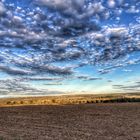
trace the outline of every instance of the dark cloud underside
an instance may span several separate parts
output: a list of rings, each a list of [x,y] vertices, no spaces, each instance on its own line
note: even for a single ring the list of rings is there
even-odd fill
[[[133,2],[126,0],[86,0],[10,0],[1,0],[0,3],[0,71],[16,78],[21,78],[25,79],[27,78],[31,81],[48,81],[54,79],[54,80],[65,77],[74,76],[74,78],[92,81],[97,80],[103,80],[99,77],[78,77],[78,69],[82,67],[90,66],[97,67],[99,66],[103,68],[98,70],[98,74],[106,74],[113,70],[131,65],[140,63],[140,57],[135,57],[134,59],[130,59],[132,54],[140,51],[140,19],[139,21],[140,13],[140,4],[139,0],[133,0]],[[25,86],[25,82],[22,87],[15,85],[18,87],[12,87],[5,84],[5,89],[11,91],[12,89],[31,90],[26,88],[31,86]],[[47,75],[57,77],[57,78],[48,79]],[[124,17],[129,17],[129,21],[125,23]]]

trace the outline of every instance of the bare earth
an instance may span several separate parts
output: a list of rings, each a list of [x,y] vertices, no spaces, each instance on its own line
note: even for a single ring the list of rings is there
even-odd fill
[[[102,104],[90,104],[68,105],[54,105],[30,106],[8,107],[0,107],[0,140],[140,140],[140,103],[114,103]]]

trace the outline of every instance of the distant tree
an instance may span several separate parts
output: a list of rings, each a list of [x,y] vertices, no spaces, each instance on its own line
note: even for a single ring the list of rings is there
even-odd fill
[[[8,105],[12,103],[9,101],[8,100],[6,104],[8,104]],[[1,140],[1,139],[0,138],[0,140]]]
[[[20,100],[20,104],[23,104],[25,102],[21,101]]]
[[[52,99],[52,103],[56,103],[56,100],[54,99]]]

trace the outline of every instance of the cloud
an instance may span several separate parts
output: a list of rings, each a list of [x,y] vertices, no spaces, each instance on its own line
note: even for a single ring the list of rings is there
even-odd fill
[[[57,85],[61,86],[59,85],[65,85],[62,83],[47,83],[43,85],[50,86],[59,86]]]
[[[114,81],[110,80],[107,80],[108,83],[112,83]]]
[[[29,78],[30,81],[41,80],[51,81],[58,77],[73,76],[79,79],[86,80],[100,80],[100,78],[78,76],[77,72],[80,67],[93,66],[98,69],[99,74],[106,74],[119,68],[125,68],[126,66],[138,64],[140,63],[139,55],[133,56],[140,51],[140,26],[137,21],[136,23],[132,22],[139,17],[138,12],[140,4],[138,0],[132,3],[127,3],[122,0],[117,0],[117,2],[113,0],[104,1],[74,0],[51,0],[19,1],[21,2],[13,1],[10,2],[6,0],[0,3],[0,71],[6,73],[11,76],[19,76]],[[127,16],[133,13],[134,15],[127,25],[121,23],[123,23],[122,17]],[[55,78],[48,78],[47,75],[57,77]],[[120,22],[120,25],[116,23]]]
[[[72,68],[73,67],[63,67],[51,65],[46,65],[41,67],[40,67],[39,71],[43,72],[47,71],[46,72],[56,75],[71,75],[73,73]]]
[[[89,17],[95,14],[104,10],[104,8],[101,3],[95,3],[86,4],[85,0],[68,0],[70,1],[64,0],[36,0],[36,4],[48,7],[48,8],[58,11],[64,15],[74,17],[72,18],[83,19]]]
[[[38,92],[38,93],[42,91],[35,88],[31,87],[26,83],[25,84],[24,80],[22,81],[19,79],[7,79],[5,80],[0,80],[0,86],[1,90],[6,90],[4,91],[8,93],[6,94],[15,93],[20,93],[18,94],[22,93],[22,92],[26,94],[26,93],[31,92]]]
[[[27,80],[40,81],[62,81],[63,79],[64,78],[56,77],[31,77],[26,79],[29,79]]]
[[[52,33],[61,36],[59,35],[68,36],[76,36],[84,33],[88,31],[86,30],[92,31],[90,30],[96,31],[100,30],[100,26],[94,22],[90,23],[89,20],[89,18],[98,13],[103,11],[104,9],[104,7],[99,3],[86,4],[85,0],[68,0],[70,1],[64,0],[36,0],[35,3],[35,4],[40,6],[44,6],[50,9],[54,12],[54,16],[56,12],[58,12],[57,17],[54,18],[56,27],[52,28]],[[48,20],[50,20],[49,18]],[[53,21],[53,18],[52,19]]]
[[[43,89],[39,89],[36,87],[34,87],[29,84],[27,79],[25,78],[26,79],[22,78],[10,78],[6,79],[1,79],[0,82],[0,97],[19,96],[28,96],[32,95],[30,96],[39,95],[44,95],[53,94],[57,94],[61,93],[62,95],[62,92],[58,91],[50,91],[46,89],[45,90]]]
[[[91,77],[87,80],[91,81],[98,80],[102,80],[102,78],[96,77]]]
[[[8,66],[0,65],[0,70],[7,73],[7,74],[14,75],[30,75],[34,73],[32,71],[24,70],[17,68],[11,68]]]
[[[132,72],[132,70],[128,69],[124,69],[121,71],[128,72]]]
[[[99,73],[102,74],[106,74],[111,72],[111,70],[107,70],[103,69],[102,70],[98,70]]]
[[[98,77],[93,77],[86,75],[80,75],[82,76],[77,76],[76,78],[86,81],[93,81],[98,80],[102,80],[102,78]]]
[[[0,15],[1,17],[4,13],[5,15],[6,9],[3,3],[1,1],[0,4]]]
[[[84,61],[91,65],[95,65],[99,63],[105,64],[111,62],[112,67],[119,67],[115,64],[119,60],[121,64],[121,58],[139,50],[139,42],[136,36],[138,36],[138,32],[140,29],[139,25],[130,25],[128,28],[124,26],[117,27],[115,26],[109,27],[103,26],[99,30],[91,30],[91,26],[93,26],[97,29],[99,24],[96,27],[96,22],[91,19],[95,16],[94,13],[98,14],[102,16],[104,10],[108,10],[102,2],[94,2],[88,3],[84,1],[81,2],[72,0],[68,1],[56,1],[52,4],[52,0],[37,0],[35,3],[52,9],[52,11],[45,12],[44,8],[40,7],[36,7],[36,5],[29,6],[28,11],[22,7],[17,7],[13,4],[14,5],[6,5],[7,9],[6,16],[2,18],[0,22],[3,29],[0,32],[0,44],[2,47],[0,56],[4,64],[5,63],[11,64],[15,67],[26,68],[28,72],[31,68],[34,72],[38,71],[37,68],[44,72],[45,68],[43,68],[46,63],[49,63],[48,69],[46,66],[46,73],[67,73],[71,74],[73,72],[65,70],[68,68],[59,69],[58,67],[58,72],[55,71],[53,66],[51,66],[51,63],[56,62],[70,62],[76,59],[79,64]],[[22,54],[21,56],[17,51],[13,50],[18,49]],[[109,73],[109,69],[104,69],[104,73],[108,71]],[[67,14],[68,12],[71,16],[68,18]],[[93,14],[89,14],[88,14],[89,10]],[[129,60],[128,63],[126,61],[126,65],[129,65]],[[79,12],[80,8],[83,12]],[[70,3],[69,7],[67,3]],[[21,13],[19,16],[19,10]],[[72,35],[77,36],[76,38]],[[70,8],[72,10],[67,10]],[[75,10],[76,14],[73,12]],[[80,16],[81,18],[77,20]],[[128,34],[131,32],[133,34]],[[34,10],[31,9],[34,7]]]
[[[110,8],[114,8],[116,3],[115,2],[114,0],[108,0],[108,5]]]
[[[134,84],[128,85],[130,84],[126,85],[113,85],[113,89],[121,90],[126,91],[131,91],[135,92],[136,91],[140,91],[140,82],[138,81],[136,82],[132,83]]]

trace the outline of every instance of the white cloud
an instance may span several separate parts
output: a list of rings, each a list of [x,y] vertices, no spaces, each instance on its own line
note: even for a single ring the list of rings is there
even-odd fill
[[[115,4],[115,0],[108,0],[108,5],[110,8],[114,8],[116,3]]]
[[[0,15],[3,15],[6,11],[6,9],[3,3],[1,1],[0,4]]]
[[[27,9],[10,4],[5,6],[1,1],[0,4],[0,15],[6,14],[0,17],[0,60],[1,64],[0,67],[1,71],[13,76],[17,76],[18,75],[31,77],[33,73],[37,76],[38,74],[64,76],[77,74],[77,68],[88,65],[101,66],[105,68],[98,71],[102,74],[108,73],[115,69],[124,66],[118,64],[125,64],[125,66],[140,63],[139,59],[125,60],[123,59],[127,56],[131,56],[132,53],[140,50],[139,34],[140,30],[140,25],[131,23],[129,26],[122,25],[118,25],[110,23],[116,16],[116,8],[118,11],[117,16],[121,16],[122,13],[131,7],[133,10],[138,8],[138,6],[132,7],[128,4],[128,8],[124,9],[117,7],[113,7],[118,5],[113,0],[109,0],[109,9],[102,1],[94,2],[86,2],[83,0],[36,0],[37,5],[33,4],[29,5]],[[123,0],[118,0],[120,4],[124,4]],[[38,80],[48,79],[46,78],[42,78],[38,76]],[[96,80],[94,77],[89,80]],[[106,26],[103,25],[107,22]]]

